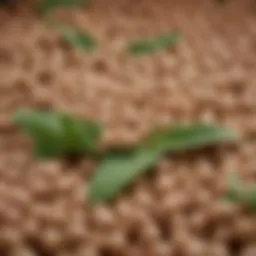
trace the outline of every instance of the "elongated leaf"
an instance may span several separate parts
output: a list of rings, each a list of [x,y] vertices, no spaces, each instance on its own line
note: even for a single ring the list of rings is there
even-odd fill
[[[91,1],[87,0],[42,0],[37,8],[39,13],[44,15],[49,13],[57,8],[62,8],[79,7],[85,5],[86,5]]]
[[[65,114],[47,112],[22,110],[15,113],[14,118],[14,122],[28,135],[33,139],[35,145],[36,155],[39,157],[55,157],[67,155],[82,154],[86,152],[94,152],[98,143],[101,130],[99,126],[93,123],[73,118]]]
[[[158,38],[153,39],[149,40],[137,40],[133,42],[132,42],[128,48],[128,52],[132,55],[143,55],[155,53],[156,51],[163,50],[176,46],[179,41],[181,38],[181,33],[180,33],[176,31],[158,37]]]
[[[237,175],[234,174],[229,177],[229,186],[227,191],[224,197],[224,199],[230,201],[230,202],[239,204],[247,206],[250,210],[255,211],[256,211],[256,186],[248,185],[241,181]]]
[[[61,36],[67,43],[75,48],[80,51],[92,51],[97,47],[97,43],[95,39],[88,33],[86,33],[82,31],[76,30],[72,28],[67,27],[63,27],[59,29],[59,31]]]
[[[169,129],[154,131],[149,137],[145,144],[145,148],[146,147],[156,148],[163,151],[175,151],[185,150],[196,149],[224,142],[228,142],[236,140],[238,138],[236,134],[228,129],[220,128],[215,126],[204,124],[197,124],[195,125],[183,125],[174,127]]]
[[[95,203],[105,201],[111,199],[117,195],[121,190],[134,180],[135,178],[144,173],[153,165],[155,164],[161,155],[157,151],[151,150],[143,150],[145,149],[127,153],[113,154],[107,155],[96,171],[96,174],[92,181],[91,186],[90,197],[91,201]]]
[[[191,126],[181,126],[165,131],[153,132],[145,143],[140,147],[134,151],[129,153],[116,154],[106,155],[96,171],[95,176],[92,178],[90,190],[90,197],[92,202],[100,202],[112,199],[124,188],[132,182],[135,178],[149,170],[161,157],[164,154],[168,151],[175,151],[191,149],[195,149],[223,142],[229,142],[235,140],[236,136],[231,132],[227,130],[207,125],[193,125]]]

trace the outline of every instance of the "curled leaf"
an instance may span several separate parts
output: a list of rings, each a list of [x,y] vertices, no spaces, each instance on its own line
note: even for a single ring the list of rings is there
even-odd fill
[[[14,118],[14,122],[28,135],[33,139],[35,145],[36,155],[43,158],[82,154],[87,153],[93,153],[96,149],[99,139],[101,131],[100,127],[98,125],[91,122],[73,118],[71,116],[64,114],[49,112],[23,110],[15,113]]]

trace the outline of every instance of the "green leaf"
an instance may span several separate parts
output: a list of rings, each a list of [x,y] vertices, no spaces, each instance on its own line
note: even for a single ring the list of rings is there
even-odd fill
[[[15,113],[14,118],[14,122],[28,135],[34,140],[36,155],[43,158],[55,157],[88,153],[93,153],[96,149],[98,143],[101,130],[99,126],[93,123],[73,118],[65,114],[37,111],[22,110]]]
[[[96,49],[97,45],[97,43],[95,39],[88,33],[86,33],[82,31],[76,30],[72,28],[67,27],[63,27],[59,29],[60,34],[64,41],[68,42],[67,43],[75,48],[80,51],[92,51]]]
[[[143,150],[139,149],[132,152],[126,152],[110,154],[105,157],[102,162],[97,169],[95,175],[92,180],[90,188],[90,200],[95,203],[102,202],[113,199],[120,191],[135,179],[135,178],[144,173],[153,165],[157,162],[161,155],[157,151],[151,150]]]
[[[131,43],[129,47],[128,48],[128,52],[132,55],[137,55],[135,56],[142,55],[151,54],[156,52],[157,51],[164,50],[170,48],[175,47],[180,40],[181,38],[181,33],[176,31],[165,34],[157,38],[149,40],[137,40]]]
[[[80,7],[86,5],[91,1],[89,0],[42,0],[37,8],[39,13],[43,15],[47,14],[51,12],[57,8],[63,8]]]
[[[105,156],[102,162],[97,169],[90,185],[90,200],[95,203],[113,199],[119,192],[133,181],[137,177],[143,174],[147,171],[168,151],[177,151],[191,149],[195,149],[223,142],[228,142],[233,141],[237,138],[231,131],[207,125],[194,125],[190,126],[181,126],[172,128],[166,131],[153,132],[142,146],[132,152],[113,153]]]
[[[183,125],[174,127],[169,129],[161,130],[156,131],[152,132],[145,144],[146,147],[155,148],[164,151],[175,151],[175,152],[183,150],[198,149],[207,146],[209,146],[224,142],[231,142],[237,140],[238,138],[236,134],[228,129],[220,128],[215,126],[204,124],[198,124],[194,125]]]
[[[255,211],[256,211],[256,186],[249,186],[241,181],[237,175],[236,174],[232,174],[229,178],[229,182],[228,189],[225,195],[224,194],[224,199],[233,203],[235,203],[247,206],[250,210]]]

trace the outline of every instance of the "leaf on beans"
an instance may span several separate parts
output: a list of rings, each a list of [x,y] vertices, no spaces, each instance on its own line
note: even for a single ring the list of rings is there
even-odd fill
[[[91,51],[95,50],[97,46],[97,41],[93,38],[94,37],[87,32],[85,32],[78,30],[76,30],[72,28],[67,27],[63,27],[59,29],[60,36],[61,36],[63,40],[76,49],[83,52],[86,51],[88,52]]]
[[[128,52],[132,55],[137,55],[135,56],[151,54],[156,52],[157,51],[164,50],[175,47],[177,45],[181,38],[181,33],[176,31],[166,34],[162,35],[156,38],[147,40],[137,40],[131,43],[128,48]]]
[[[190,150],[213,145],[225,142],[231,142],[237,139],[237,136],[229,130],[208,125],[201,125],[181,126],[175,127],[162,131],[157,131],[152,133],[144,144],[133,151],[111,154],[106,155],[97,169],[90,185],[90,198],[93,203],[102,202],[113,199],[117,195],[137,177],[143,174],[156,164],[161,157],[168,151],[174,152],[182,150]]]
[[[14,122],[28,135],[33,139],[35,145],[36,155],[39,157],[54,157],[87,153],[93,153],[98,145],[101,129],[97,124],[87,121],[77,119],[65,114],[49,112],[35,111],[23,110],[15,113],[14,118]]]

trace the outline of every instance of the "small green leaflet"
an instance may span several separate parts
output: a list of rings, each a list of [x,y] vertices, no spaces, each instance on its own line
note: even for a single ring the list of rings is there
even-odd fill
[[[59,32],[64,41],[68,42],[67,43],[75,48],[80,51],[92,51],[96,49],[97,45],[97,43],[95,39],[88,33],[86,33],[82,31],[76,30],[72,28],[66,27],[61,27],[59,30]]]
[[[47,14],[53,11],[58,8],[63,8],[80,7],[89,4],[90,0],[42,0],[39,4],[38,8],[37,8],[39,13],[43,15]]]
[[[23,110],[15,113],[14,118],[14,122],[28,135],[33,139],[37,156],[43,158],[48,158],[73,155],[80,155],[86,153],[94,153],[98,144],[101,131],[99,126],[91,122],[73,118],[68,115],[64,114],[50,112],[36,111]]]
[[[246,206],[252,211],[256,211],[256,186],[249,186],[246,184],[242,183],[238,176],[234,174],[233,174],[229,176],[229,185],[228,190],[225,196],[224,195],[224,199],[229,201],[233,203],[236,203],[241,204]]]
[[[228,130],[208,125],[193,125],[189,126],[182,126],[176,127],[163,131],[153,132],[142,146],[136,149],[132,152],[116,154],[110,154],[105,156],[95,173],[90,185],[90,200],[95,203],[102,202],[113,199],[117,195],[137,177],[143,174],[156,164],[159,159],[168,151],[174,152],[182,150],[195,149],[223,142],[232,142],[238,138],[235,134]]]
[[[157,51],[164,50],[170,48],[175,47],[180,40],[181,38],[181,33],[176,31],[165,34],[157,38],[149,40],[137,40],[131,43],[129,47],[128,48],[128,52],[132,55],[138,56],[143,55],[151,54],[156,52]]]

